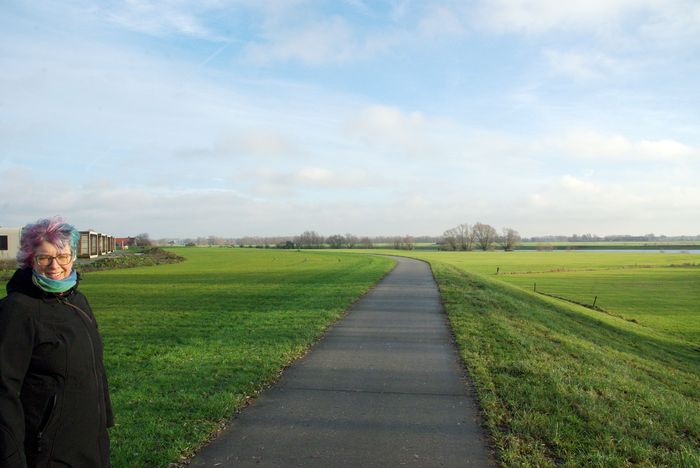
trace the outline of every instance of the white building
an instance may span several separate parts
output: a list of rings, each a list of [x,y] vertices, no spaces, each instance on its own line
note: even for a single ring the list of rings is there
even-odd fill
[[[19,250],[21,233],[21,228],[0,227],[0,260],[14,260]]]

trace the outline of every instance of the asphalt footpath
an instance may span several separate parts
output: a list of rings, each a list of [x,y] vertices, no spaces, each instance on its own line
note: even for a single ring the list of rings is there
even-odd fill
[[[449,467],[496,466],[480,423],[478,408],[459,359],[430,269],[425,262],[397,257],[397,267],[354,305],[343,319],[334,324],[308,354],[286,370],[278,382],[232,419],[226,429],[190,461],[191,467],[340,467],[445,466]]]

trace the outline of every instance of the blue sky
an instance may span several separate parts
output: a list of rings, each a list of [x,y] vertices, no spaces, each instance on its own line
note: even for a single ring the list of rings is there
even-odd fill
[[[548,234],[700,234],[700,3],[694,0],[639,0],[309,1],[187,0],[76,2],[13,1],[0,4],[0,225],[15,226],[58,213],[77,226],[124,236],[147,232],[153,237],[291,235],[312,229],[326,235],[349,232],[359,235],[439,234],[457,224],[481,222],[515,229],[525,236]]]

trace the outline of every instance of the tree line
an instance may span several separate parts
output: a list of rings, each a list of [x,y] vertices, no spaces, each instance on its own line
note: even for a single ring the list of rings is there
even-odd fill
[[[350,249],[358,248],[363,249],[371,249],[375,247],[376,240],[366,236],[361,237],[348,233],[344,235],[340,234],[335,234],[327,237],[323,237],[315,231],[306,231],[292,239],[276,246],[282,248],[318,249],[327,247],[333,249],[339,249],[343,248]],[[411,235],[390,238],[388,239],[395,249],[406,250],[413,250],[415,247],[415,240]]]
[[[482,249],[482,243],[476,242],[464,232],[470,226],[460,225],[447,231],[441,236],[386,236],[360,237],[350,234],[325,237],[311,231],[304,231],[312,235],[261,237],[263,236],[252,236],[229,238],[211,235],[206,237],[186,238],[168,238],[150,239],[146,232],[130,238],[129,246],[167,245],[214,246],[241,246],[263,248],[292,248],[298,244],[303,246],[314,245],[337,248],[372,248],[378,245],[412,249],[417,243],[436,244],[445,250],[467,250]],[[521,242],[537,242],[541,243],[564,242],[639,242],[700,241],[700,235],[671,236],[650,234],[640,235],[611,235],[599,236],[594,234],[552,235],[525,237],[521,238],[515,230],[508,235],[501,234],[494,237],[493,232],[480,238],[487,245],[487,249],[502,245],[499,239],[503,238],[509,246],[514,237],[515,241],[512,248]],[[314,241],[306,242],[309,237]],[[493,242],[487,242],[495,238]]]
[[[512,251],[520,243],[521,238],[518,232],[514,229],[507,227],[503,228],[500,236],[494,227],[488,224],[478,222],[472,225],[464,223],[445,231],[443,237],[440,249],[450,251],[469,251],[477,249],[486,251],[494,249],[497,244],[506,251]]]

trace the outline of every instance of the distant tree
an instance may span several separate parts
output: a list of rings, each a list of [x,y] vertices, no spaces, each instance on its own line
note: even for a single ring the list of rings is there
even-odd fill
[[[458,238],[456,230],[454,229],[449,229],[444,232],[443,237],[442,250],[455,251],[458,247]]]
[[[444,232],[442,240],[442,250],[447,250],[451,251],[460,250],[464,251],[471,250],[474,242],[474,236],[473,231],[468,224],[464,223]]]
[[[372,249],[373,247],[373,242],[370,238],[365,236],[360,239],[358,244],[361,248],[368,249]]]
[[[455,228],[458,245],[459,249],[464,251],[471,250],[474,238],[473,237],[473,233],[468,224],[464,223],[459,225]]]
[[[300,248],[321,248],[323,245],[323,237],[314,231],[306,231],[300,235],[296,237],[294,243]]]
[[[207,245],[212,246],[216,246],[223,245],[225,244],[225,240],[221,237],[213,235],[209,235],[207,239]]]
[[[501,245],[505,251],[512,251],[519,243],[521,239],[519,232],[511,228],[503,228],[502,232],[503,232],[501,239]]]
[[[349,233],[346,233],[345,238],[345,247],[349,249],[352,249],[356,247],[359,241],[357,236],[354,235]]]
[[[326,242],[329,246],[329,247],[334,249],[338,249],[342,248],[345,242],[345,238],[342,235],[336,234],[326,238]]]
[[[495,228],[490,225],[477,222],[472,228],[472,233],[474,237],[474,241],[480,249],[485,251],[491,249],[494,243],[497,239],[497,232]]]
[[[144,247],[151,246],[152,244],[148,233],[140,233],[142,234],[138,234],[135,238],[135,245],[138,247]]]
[[[393,241],[394,248],[398,250],[413,250],[415,247],[415,242],[413,236],[407,235],[403,237],[395,237]]]

